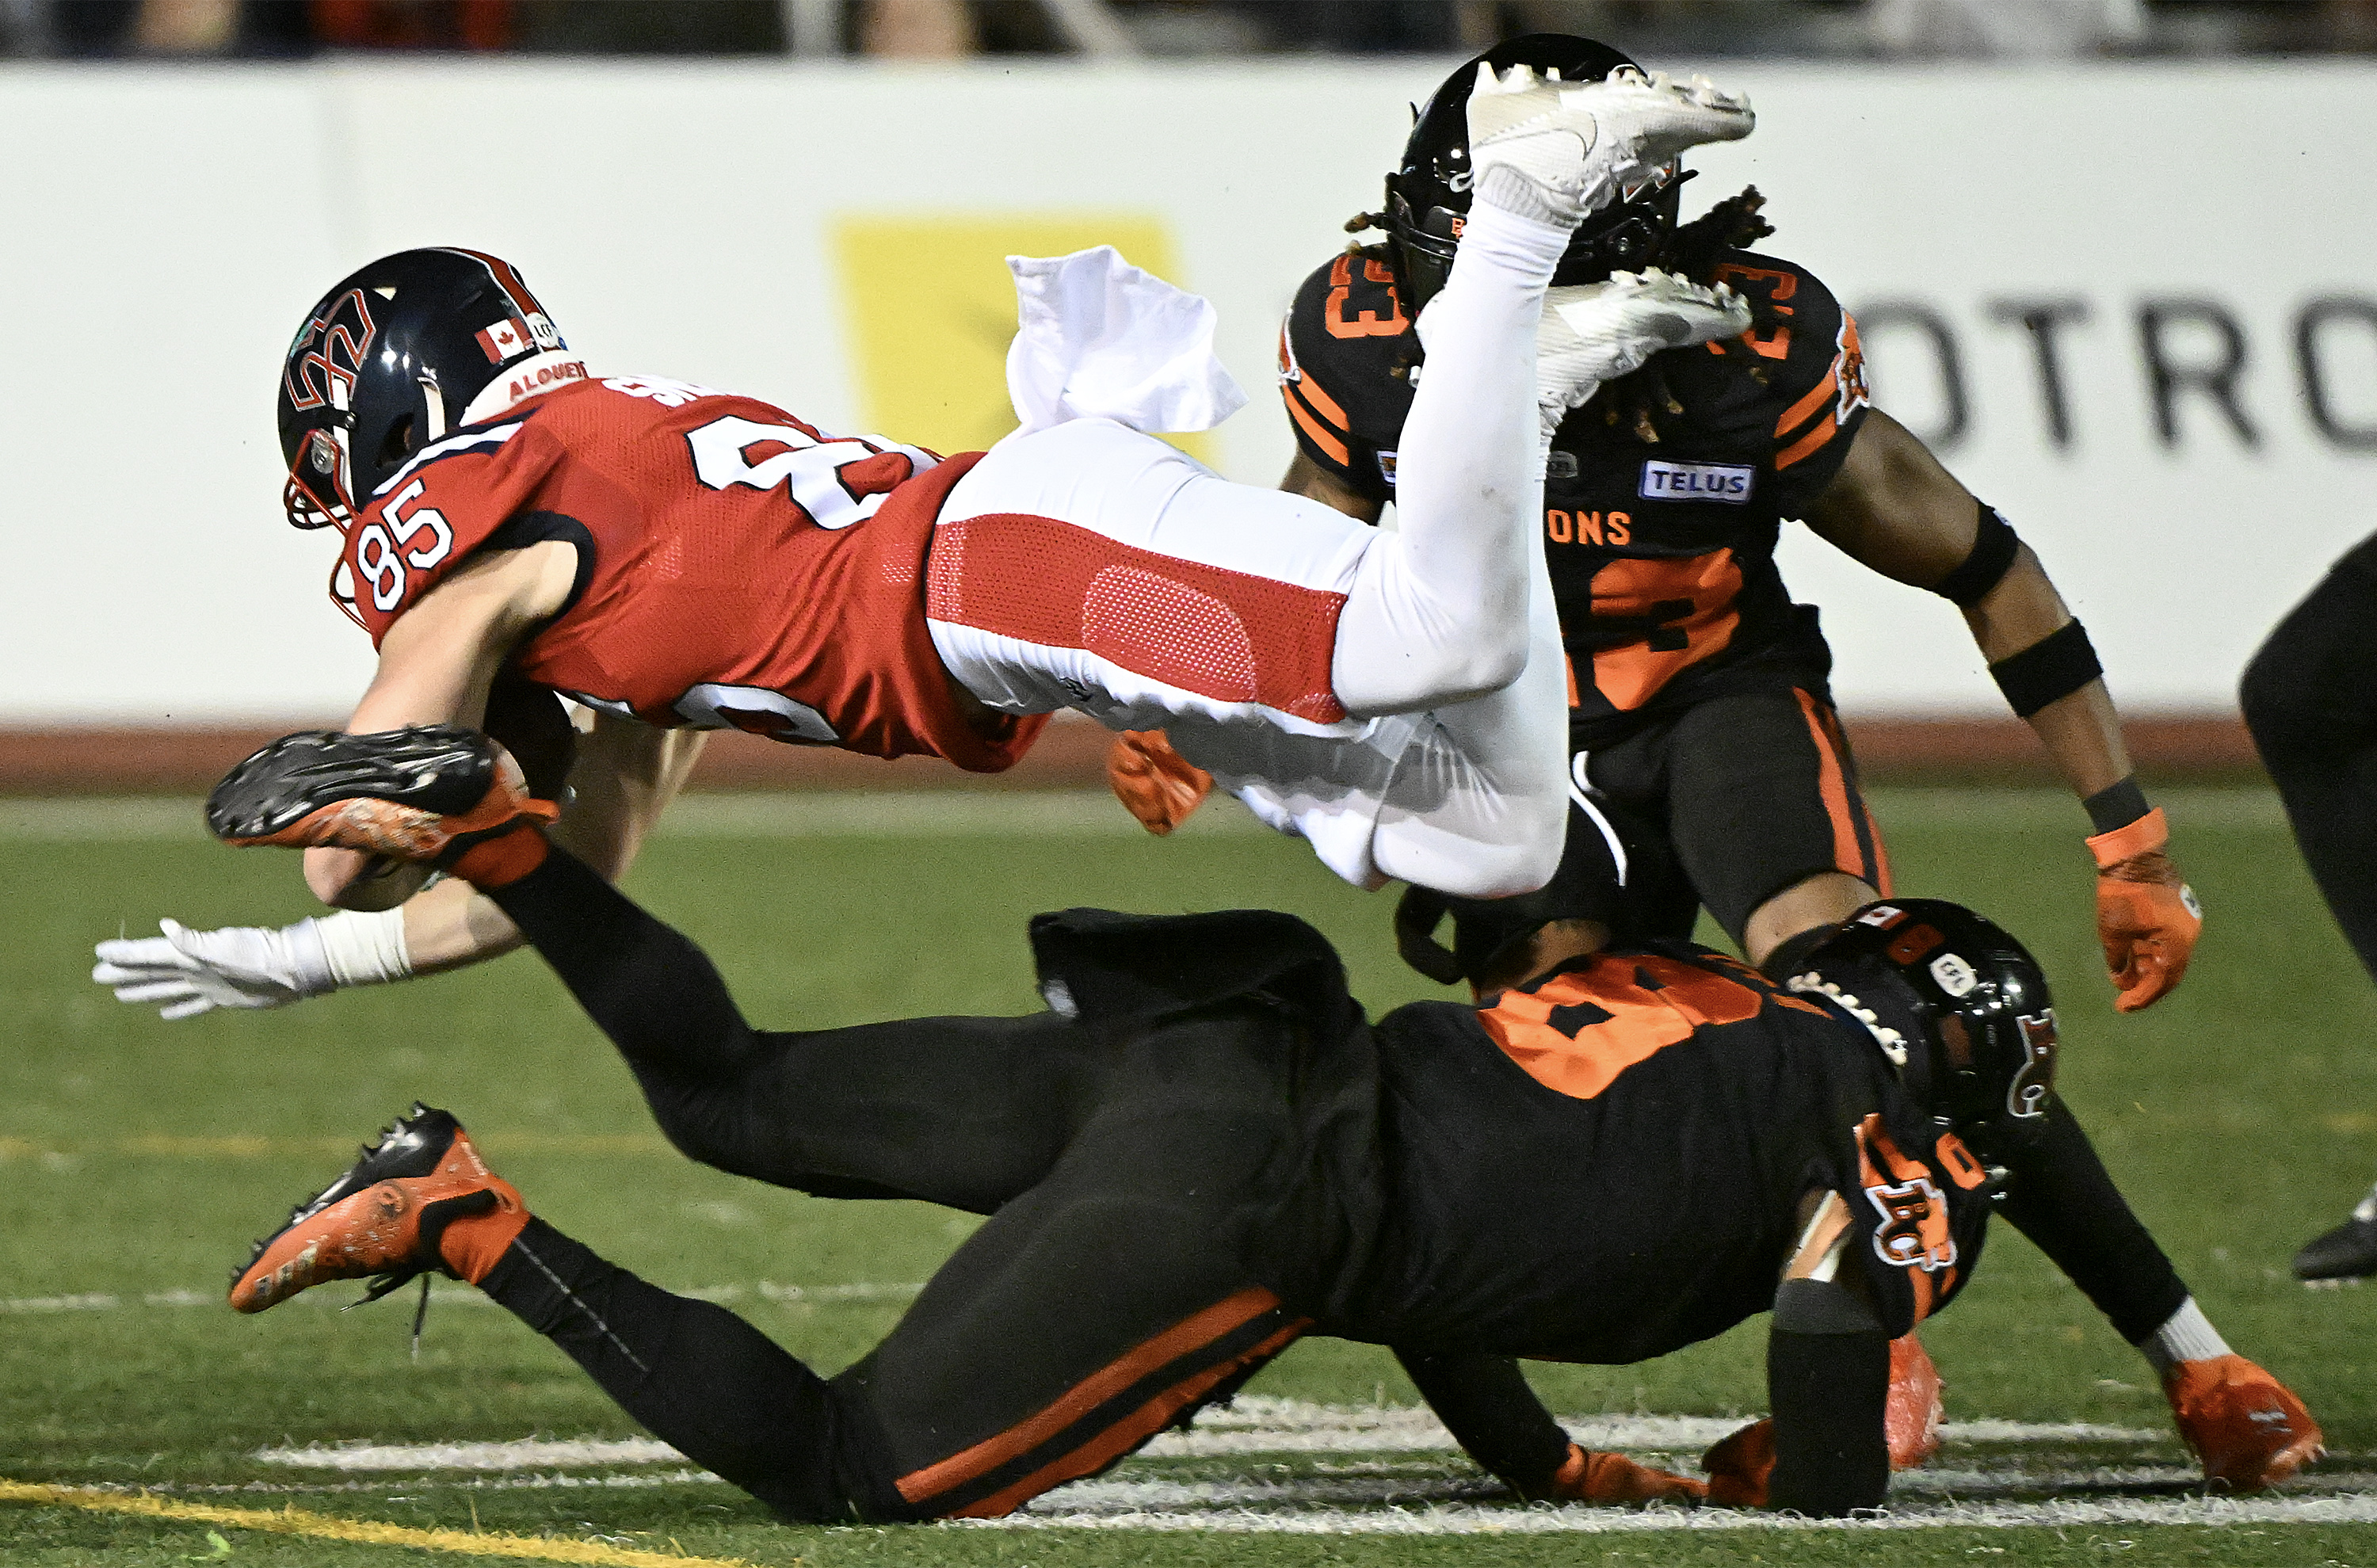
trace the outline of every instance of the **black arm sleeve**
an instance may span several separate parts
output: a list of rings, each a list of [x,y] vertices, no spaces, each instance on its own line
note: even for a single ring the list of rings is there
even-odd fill
[[[1768,1372],[1776,1458],[1769,1487],[1769,1507],[1816,1516],[1835,1516],[1881,1504],[1887,1495],[1890,1464],[1883,1426],[1890,1371],[1889,1340],[1881,1331],[1806,1334],[1776,1329],[1769,1336]]]
[[[2013,1174],[1997,1211],[2052,1260],[2132,1345],[2142,1343],[2185,1304],[2190,1293],[2169,1259],[2130,1208],[2080,1125],[2059,1096],[2049,1095],[2042,1132],[2002,1155]]]
[[[1428,1355],[1397,1349],[1396,1358],[1431,1407],[1475,1462],[1526,1498],[1550,1497],[1553,1478],[1567,1459],[1571,1439],[1535,1396],[1514,1359],[1479,1354]]]

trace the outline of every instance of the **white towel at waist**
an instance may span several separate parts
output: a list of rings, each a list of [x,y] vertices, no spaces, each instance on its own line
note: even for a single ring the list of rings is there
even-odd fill
[[[1248,402],[1248,395],[1212,353],[1216,313],[1212,304],[1129,264],[1109,245],[1051,258],[1008,257],[1019,296],[1020,326],[1006,360],[1009,389],[1022,436],[1080,418],[1105,418],[1146,433],[1201,431],[1216,425]]]

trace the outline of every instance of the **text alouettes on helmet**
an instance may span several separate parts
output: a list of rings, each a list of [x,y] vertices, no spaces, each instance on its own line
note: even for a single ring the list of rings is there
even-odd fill
[[[332,524],[342,530],[411,455],[462,425],[496,416],[517,401],[585,375],[553,323],[515,269],[498,257],[453,246],[406,250],[374,261],[342,280],[316,305],[289,346],[278,395],[278,428],[289,475],[283,505],[292,526],[308,530]]]
[[[1616,48],[1580,37],[1540,32],[1504,41],[1456,69],[1418,111],[1397,171],[1387,177],[1385,214],[1405,309],[1415,316],[1446,281],[1472,199],[1465,107],[1482,63],[1499,74],[1516,64],[1558,73],[1563,81],[1595,81],[1635,62]],[[1598,281],[1619,270],[1637,271],[1660,260],[1662,243],[1677,225],[1682,184],[1691,177],[1673,162],[1653,172],[1612,205],[1590,216],[1575,233],[1552,281],[1561,286]]]
[[[1782,982],[1794,992],[1822,995],[1857,1017],[1893,1062],[1915,1100],[1984,1155],[2016,1145],[2044,1131],[2059,1053],[2055,1014],[2043,972],[2020,942],[1995,924],[1956,904],[1930,899],[1898,899],[1867,904],[1810,952]]]

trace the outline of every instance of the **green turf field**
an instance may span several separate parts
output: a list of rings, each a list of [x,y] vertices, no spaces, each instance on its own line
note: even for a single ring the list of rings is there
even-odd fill
[[[638,1435],[555,1350],[459,1289],[442,1291],[416,1363],[404,1304],[339,1313],[353,1290],[328,1287],[255,1320],[218,1304],[229,1266],[414,1095],[459,1111],[494,1161],[550,1220],[669,1287],[711,1290],[827,1372],[856,1356],[972,1222],[918,1206],[814,1202],[694,1167],[664,1148],[610,1050],[533,960],[289,1009],[166,1024],[86,983],[90,941],[172,915],[192,925],[286,920],[306,911],[293,856],[219,849],[199,838],[195,808],[0,803],[0,1563],[362,1563],[515,1560],[533,1537],[582,1561],[632,1563],[650,1554],[776,1563],[1616,1562],[2080,1560],[2354,1564],[2377,1554],[2377,1293],[2302,1291],[2285,1274],[2291,1249],[2337,1220],[2377,1172],[2377,1003],[2324,917],[2266,796],[2168,794],[2181,858],[2209,909],[2205,945],[2180,994],[2144,1016],[2116,1017],[2095,955],[2083,820],[2069,800],[2044,794],[1904,791],[1881,799],[1902,890],[1965,898],[2021,932],[2060,987],[2066,1093],[2231,1343],[2289,1380],[2324,1424],[2334,1458],[2279,1507],[2208,1507],[2184,1498],[2182,1458],[2146,1368],[2012,1230],[2001,1227],[1977,1284],[1925,1335],[1947,1379],[1951,1421],[1990,1419],[1899,1487],[1905,1515],[1954,1520],[1891,1533],[1743,1526],[1731,1516],[1508,1506],[1459,1460],[1368,1407],[1412,1401],[1385,1353],[1333,1342],[1301,1343],[1255,1382],[1244,1410],[1093,1483],[1050,1494],[1024,1525],[800,1531],[776,1526],[738,1493],[638,1450],[475,1451],[476,1470],[423,1445]],[[1372,1010],[1437,991],[1396,964],[1384,931],[1392,902],[1338,885],[1296,844],[1233,828],[1225,804],[1207,830],[1156,843],[1075,799],[692,801],[631,879],[639,897],[708,946],[756,1020],[789,1025],[1033,1006],[1021,926],[1032,911],[1078,903],[1165,912],[1258,904],[1302,914],[1337,940]],[[1639,1369],[1539,1368],[1537,1384],[1563,1415],[1726,1418],[1762,1407],[1761,1324]],[[1616,1426],[1619,1442],[1688,1464],[1706,1422]],[[340,1444],[400,1449],[372,1470]],[[328,1538],[385,1526],[389,1545]],[[95,1511],[106,1498],[166,1513]]]

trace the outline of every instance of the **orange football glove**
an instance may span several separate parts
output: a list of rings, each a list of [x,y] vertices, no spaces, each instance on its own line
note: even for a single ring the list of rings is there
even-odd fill
[[[1114,794],[1149,832],[1161,836],[1170,833],[1195,811],[1213,787],[1212,775],[1189,762],[1172,748],[1163,731],[1121,731],[1110,747],[1106,761],[1107,779]]]
[[[2232,1353],[2210,1359],[2174,1362],[2165,1375],[2165,1387],[2182,1437],[2200,1459],[2207,1483],[2225,1491],[2253,1491],[2291,1478],[2303,1465],[2324,1454],[2323,1431],[2298,1398],[2275,1378],[2252,1362]]]
[[[1561,1500],[1606,1503],[1633,1503],[1654,1502],[1698,1502],[1709,1496],[1709,1483],[1636,1463],[1619,1454],[1590,1452],[1571,1443],[1566,1461],[1555,1475],[1549,1495]]]
[[[2097,928],[2120,1011],[2134,1011],[2150,1005],[2179,986],[2202,928],[2201,905],[2165,851],[2168,839],[2167,820],[2159,808],[2123,828],[2085,840],[2097,864]]]
[[[1738,1430],[1706,1451],[1701,1462],[1708,1476],[1706,1500],[1714,1505],[1740,1508],[1762,1508],[1768,1501],[1768,1489],[1775,1461],[1772,1418],[1762,1418]]]

